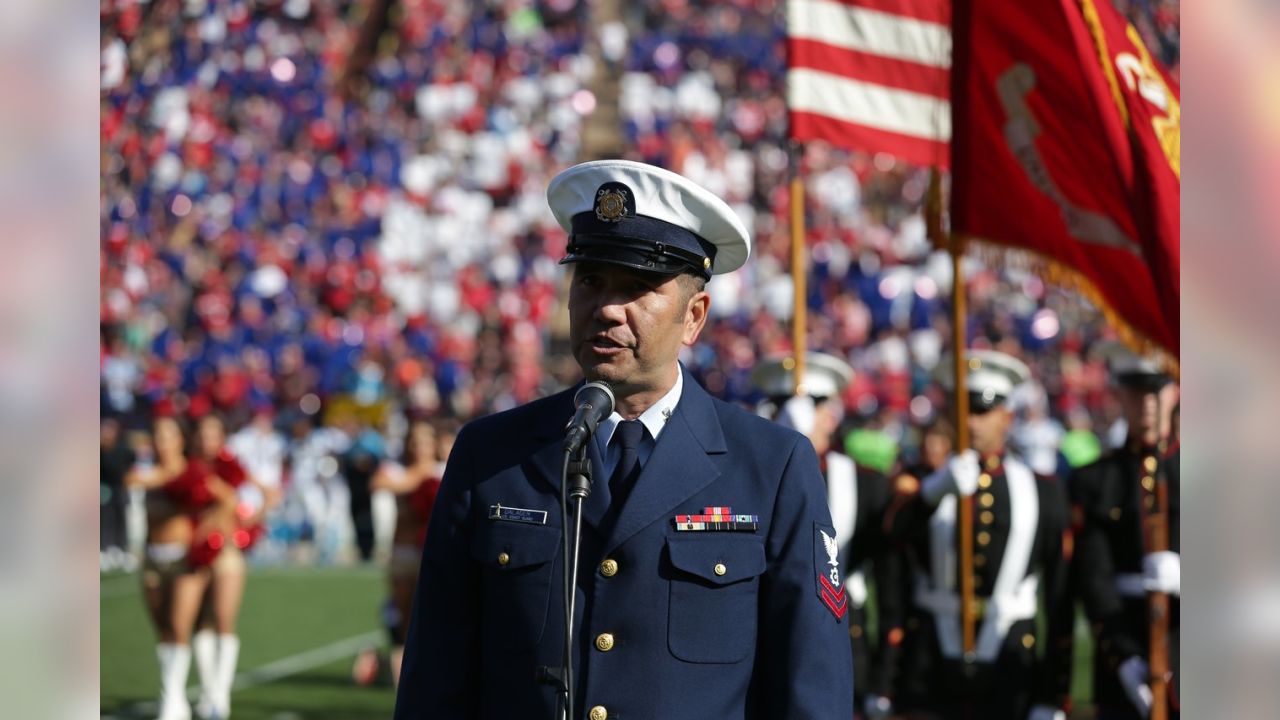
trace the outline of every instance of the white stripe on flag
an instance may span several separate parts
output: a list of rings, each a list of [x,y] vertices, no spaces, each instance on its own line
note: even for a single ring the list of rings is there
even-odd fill
[[[868,83],[805,68],[792,68],[787,75],[788,100],[791,111],[808,112],[827,116],[843,121],[907,135],[944,142],[951,140],[951,122],[949,102],[945,99]]]
[[[838,47],[948,69],[951,62],[951,38],[948,26],[825,0],[790,0],[787,4],[789,37],[823,42]]]

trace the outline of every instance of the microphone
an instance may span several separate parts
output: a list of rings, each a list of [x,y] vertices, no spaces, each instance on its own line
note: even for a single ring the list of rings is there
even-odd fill
[[[596,381],[586,383],[574,396],[576,412],[566,427],[566,437],[563,446],[566,452],[577,452],[594,432],[600,421],[606,418],[613,412],[615,401],[614,396],[607,383]]]

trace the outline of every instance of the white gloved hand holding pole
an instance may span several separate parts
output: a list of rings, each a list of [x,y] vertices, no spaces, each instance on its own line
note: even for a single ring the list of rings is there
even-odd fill
[[[976,490],[980,471],[977,452],[971,448],[957,455],[953,455],[946,464],[926,478],[921,487],[923,498],[931,504],[937,504],[946,494],[953,493],[963,496],[972,495]]]
[[[1137,656],[1133,656],[1122,662],[1118,669],[1119,678],[1127,695],[1141,717],[1145,718],[1149,715],[1153,700],[1153,694],[1148,683],[1149,673],[1149,667],[1146,661]]]
[[[808,436],[812,434],[815,426],[816,406],[812,397],[804,395],[790,397],[783,405],[777,417],[777,422],[783,426],[791,428],[804,435]]]
[[[1178,553],[1169,551],[1163,551],[1146,554],[1143,559],[1143,586],[1147,591],[1164,593],[1176,596],[1180,594],[1180,557]]]

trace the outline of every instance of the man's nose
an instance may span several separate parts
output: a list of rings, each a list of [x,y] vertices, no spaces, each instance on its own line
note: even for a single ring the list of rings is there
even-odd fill
[[[623,324],[626,319],[625,307],[628,301],[618,291],[602,293],[596,305],[594,316],[597,320],[611,324]]]

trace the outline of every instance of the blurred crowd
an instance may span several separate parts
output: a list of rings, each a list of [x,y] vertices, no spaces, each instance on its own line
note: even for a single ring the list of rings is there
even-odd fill
[[[674,169],[725,198],[754,231],[753,263],[711,283],[713,320],[683,361],[714,395],[750,406],[762,400],[749,381],[757,361],[791,351],[784,30],[784,2],[657,0],[622,4],[622,21],[593,24],[587,4],[566,0],[343,2],[334,0],[104,0],[101,6],[101,388],[104,507],[124,507],[119,467],[146,453],[153,418],[223,416],[240,460],[282,497],[258,556],[278,560],[300,541],[314,542],[320,561],[337,561],[356,538],[348,517],[357,457],[396,458],[414,418],[455,425],[554,392],[578,379],[567,349],[560,259],[566,239],[545,205],[546,182],[584,154],[584,129],[607,69],[618,71],[623,155]],[[858,373],[843,398],[850,438],[876,434],[871,465],[904,464],[919,457],[921,430],[947,411],[940,366],[950,346],[951,263],[927,241],[921,211],[930,172],[883,155],[846,152],[815,144],[804,149],[809,247],[808,347],[844,356]],[[1086,461],[1123,433],[1096,346],[1114,332],[1096,308],[1013,264],[989,264],[966,260],[969,344],[1004,351],[1026,361],[1036,377],[1018,406],[1017,441],[1037,471]],[[1179,3],[1165,0],[1116,1],[1176,77],[1179,59]]]

